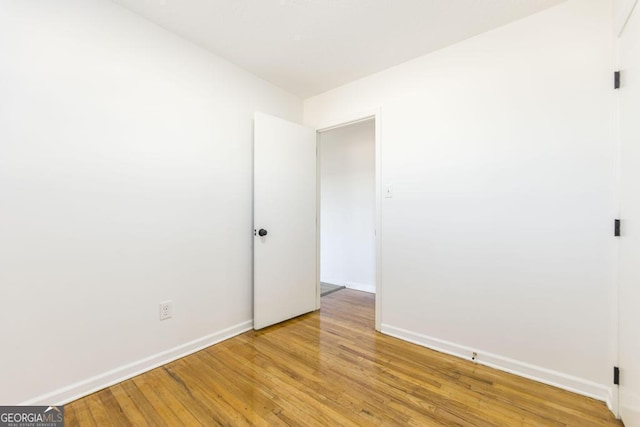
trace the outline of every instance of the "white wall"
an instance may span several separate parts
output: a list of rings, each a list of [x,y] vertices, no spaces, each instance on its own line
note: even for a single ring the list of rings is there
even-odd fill
[[[321,133],[320,139],[321,211],[321,281],[345,286],[375,293],[375,121],[369,120]]]
[[[252,311],[251,255],[252,235],[252,119],[255,109],[300,122],[303,108],[299,99],[180,39],[108,1],[61,0],[55,1],[0,1],[0,243],[0,281],[2,289],[0,373],[0,403],[59,402],[251,327]],[[174,320],[158,321],[158,302],[170,299],[175,303]]]
[[[355,113],[381,107],[382,185],[393,184],[393,199],[382,198],[382,331],[468,358],[477,350],[480,361],[604,399],[609,399],[611,376],[609,325],[614,245],[612,234],[614,170],[612,102],[612,3],[599,0],[570,0],[557,7],[309,99],[305,101],[305,123],[319,127]]]

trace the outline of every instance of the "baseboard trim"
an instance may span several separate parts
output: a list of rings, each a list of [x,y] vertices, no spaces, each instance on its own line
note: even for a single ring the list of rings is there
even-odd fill
[[[524,362],[435,338],[392,326],[387,324],[381,324],[381,332],[387,335],[470,361],[473,352],[477,353],[476,363],[490,367],[559,388],[605,402],[611,408],[612,391],[610,387],[564,373],[533,365]]]
[[[79,382],[70,385],[36,397],[21,403],[20,405],[55,405],[60,406],[146,372],[173,361],[245,332],[253,328],[253,319],[244,322],[175,347],[126,365],[114,369]]]
[[[607,398],[606,403],[610,411],[615,415],[616,419],[620,419],[619,407],[618,402],[618,392],[617,387],[611,387],[608,394]]]
[[[375,294],[376,288],[375,290],[375,285],[371,284],[363,284],[359,283],[345,282],[344,285],[347,289],[351,289],[366,292]]]

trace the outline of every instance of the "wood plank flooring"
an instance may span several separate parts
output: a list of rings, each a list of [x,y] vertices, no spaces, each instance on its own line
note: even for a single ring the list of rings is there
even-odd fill
[[[66,405],[66,426],[152,426],[273,425],[325,426],[405,425],[415,426],[448,425],[479,426],[501,425],[508,426],[620,426],[603,403],[437,352],[374,332],[374,296],[349,289],[322,297],[322,310],[258,332],[249,332]]]

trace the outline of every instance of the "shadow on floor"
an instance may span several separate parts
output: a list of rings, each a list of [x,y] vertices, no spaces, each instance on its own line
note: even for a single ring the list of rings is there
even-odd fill
[[[340,290],[345,289],[345,286],[336,285],[327,283],[321,282],[321,296],[325,296],[332,293]]]

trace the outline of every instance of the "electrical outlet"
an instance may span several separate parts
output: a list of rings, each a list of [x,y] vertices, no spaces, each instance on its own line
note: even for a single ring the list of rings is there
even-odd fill
[[[165,301],[160,303],[159,306],[159,319],[161,320],[165,320],[171,318],[172,318],[173,312],[173,302],[169,300],[170,301]]]

